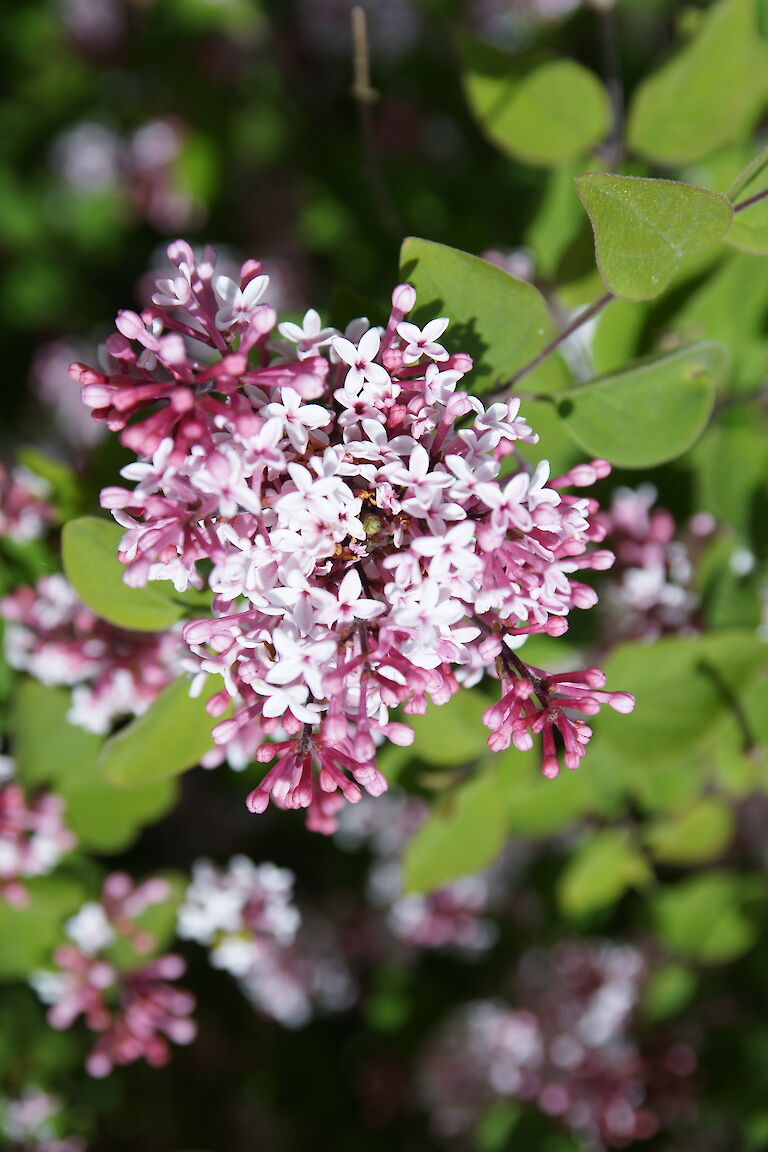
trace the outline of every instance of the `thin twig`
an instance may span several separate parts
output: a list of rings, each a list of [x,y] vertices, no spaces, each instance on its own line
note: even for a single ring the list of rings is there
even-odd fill
[[[383,177],[378,150],[376,144],[371,111],[380,94],[371,86],[370,61],[366,12],[360,5],[351,9],[353,52],[353,81],[350,92],[357,105],[359,131],[365,160],[366,175],[383,224],[392,235],[398,238],[403,234],[402,226]]]
[[[768,188],[733,206],[733,210],[734,214],[740,212],[758,202],[768,198]]]
[[[624,134],[625,127],[624,90],[622,75],[617,16],[615,8],[611,5],[607,7],[600,6],[598,17],[601,29],[604,77],[611,104],[612,114],[611,130],[605,146],[605,158],[610,168],[618,166],[623,160],[625,151]]]
[[[608,292],[584,310],[556,337],[535,357],[515,372],[508,382],[491,394],[493,398],[513,387],[522,379],[537,367],[554,352],[571,336],[580,328],[598,314],[615,298],[612,293]]]

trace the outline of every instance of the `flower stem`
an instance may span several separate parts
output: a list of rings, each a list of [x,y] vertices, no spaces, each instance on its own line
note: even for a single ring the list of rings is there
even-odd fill
[[[598,314],[615,298],[612,293],[608,292],[581,312],[565,328],[530,361],[517,370],[505,385],[491,395],[495,396],[512,388],[522,379],[537,367],[554,352],[572,335],[581,327]]]
[[[379,98],[379,93],[372,87],[370,77],[370,62],[366,12],[362,6],[356,5],[351,10],[353,49],[353,83],[351,87],[351,94],[357,105],[359,130],[365,159],[366,175],[383,224],[389,233],[399,239],[402,235],[403,229],[384,179],[374,134],[371,112],[373,105]]]
[[[744,210],[758,202],[768,198],[768,187],[762,191],[733,206],[733,210],[734,214]]]

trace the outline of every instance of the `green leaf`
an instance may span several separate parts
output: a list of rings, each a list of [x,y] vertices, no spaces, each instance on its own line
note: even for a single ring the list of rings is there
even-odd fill
[[[490,1107],[476,1127],[473,1138],[473,1144],[478,1152],[503,1152],[510,1147],[510,1142],[514,1129],[523,1116],[523,1107],[518,1103],[498,1098]]]
[[[647,830],[646,841],[654,857],[660,862],[675,865],[689,865],[702,863],[720,856],[730,841],[734,826],[734,817],[730,808],[723,802],[713,798],[705,798],[686,810],[653,825]]]
[[[748,893],[742,877],[720,872],[690,878],[671,888],[662,891],[655,899],[653,909],[657,930],[662,938],[673,951],[706,964],[726,963],[739,957],[751,947],[757,935],[755,926],[743,911],[744,896]]]
[[[624,771],[628,790],[645,812],[653,813],[678,811],[687,804],[693,805],[698,801],[708,778],[703,765],[700,751],[695,749],[688,754],[678,753],[665,757],[662,751],[644,759],[620,756],[619,762]],[[609,746],[607,741],[602,741],[597,745],[602,748]]]
[[[578,194],[591,221],[595,239],[597,265],[605,285],[615,296],[636,301],[653,299],[664,291],[686,255],[703,250],[724,236],[731,225],[733,212],[729,201],[721,194],[675,181],[601,173],[588,173],[574,179]]]
[[[63,519],[72,516],[80,500],[76,475],[71,467],[31,446],[23,446],[17,453],[18,462],[48,483],[54,500]]]
[[[441,314],[450,318],[451,324],[445,336],[450,351],[465,351],[473,357],[474,370],[465,382],[468,391],[481,395],[507,382],[514,373],[537,355],[554,335],[554,327],[544,298],[533,285],[516,279],[501,269],[477,257],[435,242],[409,236],[403,243],[400,255],[400,276],[416,288],[417,304],[413,314],[414,323],[422,323]],[[554,391],[565,386],[567,379],[562,362],[551,357],[526,378],[526,387],[542,391]]]
[[[66,523],[62,536],[62,557],[66,576],[78,595],[93,612],[114,625],[137,631],[157,631],[170,627],[184,616],[184,607],[174,603],[158,587],[159,581],[141,588],[128,587],[123,580],[125,570],[116,553],[125,531],[117,524],[94,517],[83,517]]]
[[[630,715],[622,716],[605,709],[595,721],[600,737],[627,759],[648,763],[657,757],[674,768],[674,757],[706,744],[714,728],[731,709],[733,692],[739,697],[768,661],[768,648],[753,631],[729,630],[696,637],[669,637],[658,640],[652,645],[627,644],[613,650],[604,666],[610,687],[631,692],[636,696],[636,707]]]
[[[652,1022],[666,1019],[676,1014],[686,1006],[696,992],[697,978],[691,970],[680,964],[666,963],[652,972],[643,994],[643,1005],[644,1015]]]
[[[439,801],[432,813],[410,841],[404,855],[404,887],[407,892],[427,893],[460,877],[477,873],[489,866],[499,854],[506,838],[506,808],[503,797],[503,787],[497,770],[487,769]]]
[[[524,235],[525,244],[532,250],[538,275],[542,277],[555,278],[558,263],[569,245],[574,241],[584,222],[583,212],[574,188],[573,179],[581,169],[573,165],[560,165],[548,174],[546,184],[534,217]]]
[[[604,457],[617,466],[640,468],[651,467],[675,458],[687,450],[701,435],[711,414],[716,387],[727,371],[728,362],[726,350],[720,344],[705,342],[611,375],[570,391],[557,401],[557,412],[572,438],[592,455]]]
[[[14,713],[15,751],[18,774],[23,783],[36,787],[42,785],[52,786],[66,803],[66,823],[76,835],[81,846],[99,852],[116,852],[130,846],[140,828],[164,815],[174,803],[177,791],[171,781],[163,781],[127,792],[109,783],[99,770],[98,760],[104,741],[103,737],[69,724],[66,718],[70,705],[69,691],[47,686],[31,679],[20,682],[16,696]]]
[[[670,328],[685,344],[702,340],[717,340],[728,348],[731,360],[730,391],[753,391],[756,381],[768,372],[768,335],[764,319],[768,310],[768,278],[763,257],[723,249],[724,258],[687,298],[682,308],[668,320],[660,321],[665,328]]]
[[[738,249],[757,254],[768,254],[768,197],[735,212],[732,225],[726,237],[727,242]],[[736,182],[736,187],[730,191],[730,198],[735,204],[745,202],[768,190],[768,149],[764,149]]]
[[[561,877],[558,887],[558,901],[565,915],[579,917],[609,907],[619,900],[630,887],[644,885],[650,876],[648,865],[625,831],[616,829],[606,829],[591,834],[570,859]]]
[[[31,971],[44,965],[60,939],[63,922],[79,908],[84,898],[84,891],[80,884],[68,877],[57,875],[36,878],[23,882],[28,894],[28,901],[24,907],[14,908],[4,902],[0,902],[0,980],[26,979]]]
[[[617,299],[602,311],[597,318],[591,350],[594,371],[601,375],[624,369],[627,364],[637,359],[640,354],[640,343],[651,305],[642,303]]]
[[[411,755],[431,764],[444,767],[463,764],[487,753],[488,730],[482,723],[482,714],[492,702],[477,692],[461,690],[442,706],[430,705],[424,716],[408,715],[405,719],[415,732],[415,741],[407,750]]]
[[[202,694],[194,698],[189,695],[190,682],[187,676],[181,676],[163,690],[147,711],[107,741],[102,751],[99,765],[107,780],[121,787],[131,788],[176,776],[196,764],[214,745],[211,731],[216,721],[205,710],[206,701],[223,687],[221,676],[209,677]]]
[[[695,38],[640,85],[631,104],[628,120],[628,140],[630,147],[653,160],[672,165],[688,163],[706,155],[748,131],[765,98],[766,46],[756,35],[754,0],[721,0],[708,11]]]
[[[551,61],[522,74],[517,57],[466,38],[463,42],[464,67],[463,80],[470,108],[487,138],[507,155],[531,164],[557,165],[588,153],[608,133],[611,117],[610,101],[604,87],[594,74],[576,62],[565,59]]]

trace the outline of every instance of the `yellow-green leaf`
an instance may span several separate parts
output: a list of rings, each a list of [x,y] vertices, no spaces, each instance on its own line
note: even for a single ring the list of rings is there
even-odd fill
[[[724,236],[731,225],[733,212],[730,202],[721,194],[675,181],[601,173],[588,173],[575,178],[577,192],[589,216],[594,233],[597,264],[605,286],[616,296],[635,301],[652,299],[663,292],[687,255],[703,250]]]
[[[534,286],[475,256],[432,241],[411,237],[403,242],[400,255],[400,276],[415,287],[418,298],[412,319],[418,324],[440,315],[449,317],[451,323],[444,338],[449,351],[465,351],[472,356],[475,367],[464,383],[468,391],[480,394],[505,383],[516,371],[535,357],[554,335],[554,327],[544,298]],[[526,386],[540,391],[554,391],[566,386],[567,377],[562,363],[555,355],[526,377]]]
[[[507,155],[531,164],[558,165],[588,153],[608,132],[611,116],[610,100],[604,86],[594,74],[573,60],[563,59],[551,61],[522,73],[518,57],[466,38],[463,42],[464,68],[463,79],[470,108],[487,138]]]
[[[606,458],[618,466],[640,468],[651,467],[675,458],[691,447],[704,430],[711,414],[716,386],[727,371],[727,354],[723,346],[712,342],[705,342],[603,378],[564,394],[557,402],[557,412],[569,434],[590,454]]]
[[[647,863],[642,855],[632,843],[625,831],[616,829],[604,829],[591,835],[571,857],[560,880],[558,894],[560,906],[566,914],[577,917],[606,908],[615,903],[630,887],[645,884],[650,875]]]
[[[745,251],[760,254],[768,254],[768,196],[749,205],[749,201],[768,190],[768,148],[765,148],[736,180],[728,194],[734,205],[748,204],[735,212],[732,225],[726,237],[727,242],[735,247]]]
[[[220,676],[210,676],[201,695],[193,698],[189,696],[190,680],[182,675],[165,689],[147,710],[105,743],[99,762],[102,772],[111,783],[130,788],[169,778],[197,764],[214,745],[211,732],[216,721],[206,712],[205,703],[223,686]]]
[[[137,631],[160,631],[177,622],[186,613],[183,605],[175,603],[160,589],[161,584],[172,593],[174,587],[168,582],[154,582],[142,588],[129,587],[123,580],[125,569],[118,559],[118,547],[125,531],[116,524],[94,517],[83,517],[69,522],[64,526],[62,537],[62,558],[67,579],[87,606],[100,617],[115,625]]]
[[[765,100],[767,88],[768,47],[757,35],[754,0],[720,0],[707,13],[696,36],[655,73],[640,84],[631,105],[628,120],[628,142],[633,149],[656,161],[672,165],[695,161],[745,133]]]
[[[681,865],[702,863],[719,856],[726,848],[733,832],[734,818],[731,809],[724,803],[714,798],[705,798],[682,812],[671,816],[649,827],[646,836],[647,843],[655,859],[663,863]]]
[[[404,885],[407,892],[429,892],[460,877],[476,873],[488,867],[500,852],[506,837],[506,806],[498,771],[487,769],[440,800],[427,820],[410,841],[404,855]]]

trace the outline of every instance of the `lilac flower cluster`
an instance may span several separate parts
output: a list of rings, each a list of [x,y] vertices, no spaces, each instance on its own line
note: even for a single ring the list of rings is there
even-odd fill
[[[603,595],[603,614],[607,623],[606,630],[611,641],[631,638],[651,640],[663,634],[695,630],[699,598],[694,589],[695,562],[703,547],[712,536],[716,523],[704,512],[693,517],[683,533],[679,532],[672,515],[665,509],[654,506],[658,493],[653,485],[645,484],[636,489],[620,488],[614,492],[610,506],[599,515],[617,560]]]
[[[41,537],[54,518],[55,512],[50,500],[50,487],[46,481],[20,465],[8,468],[0,462],[0,537],[8,537],[16,543],[25,543]]]
[[[7,757],[0,757],[0,898],[19,908],[27,903],[29,896],[23,880],[49,873],[54,870],[63,855],[75,847],[75,838],[65,825],[63,817],[64,805],[60,797],[47,793],[29,799],[21,785],[13,781],[14,765]]]
[[[256,260],[243,265],[239,282],[217,274],[212,249],[199,259],[179,240],[168,249],[178,275],[158,280],[153,305],[140,315],[123,310],[106,345],[109,371],[72,365],[86,403],[140,458],[122,471],[134,488],[106,488],[101,500],[126,530],[120,551],[129,584],[169,578],[178,590],[207,584],[214,594],[213,616],[185,626],[198,691],[209,675],[222,674],[225,685],[208,706],[218,716],[234,701],[234,715],[213,729],[218,744],[237,741],[273,766],[247,799],[251,811],[263,811],[271,798],[283,808],[309,808],[308,826],[330,833],[342,804],[386,789],[374,752],[383,739],[409,744],[413,732],[390,715],[395,707],[418,714],[489,672],[502,680],[501,702],[486,714],[492,748],[531,748],[534,734],[543,734],[545,774],[557,775],[556,731],[569,769],[577,766],[592,730],[571,712],[593,715],[603,703],[628,712],[634,703],[628,693],[606,692],[600,670],[553,677],[524,665],[514,651],[530,633],[563,634],[571,608],[594,605],[595,591],[573,577],[577,570],[609,567],[612,554],[589,547],[603,538],[594,500],[561,491],[590,484],[610,470],[599,460],[551,481],[545,461],[531,473],[516,452],[519,443],[537,440],[513,399],[486,406],[456,386],[472,365],[469,355],[449,353],[440,342],[449,321],[435,318],[422,329],[404,319],[416,302],[412,286],[396,287],[385,329],[357,319],[341,334],[308,311],[301,326],[281,322],[265,298],[269,283]]]
[[[106,1077],[116,1065],[124,1065],[144,1058],[154,1068],[166,1064],[170,1056],[169,1043],[188,1044],[197,1032],[191,1014],[196,1004],[192,994],[173,985],[184,973],[186,965],[180,956],[168,952],[137,966],[121,967],[110,951],[116,943],[127,942],[138,955],[149,952],[156,942],[136,920],[149,906],[166,901],[171,893],[166,881],[157,877],[135,887],[126,873],[113,873],[105,879],[100,902],[88,902],[64,926],[70,942],[60,945],[53,954],[57,970],[34,972],[30,979],[40,999],[50,1006],[46,1019],[54,1029],[68,1029],[80,1015],[99,1039],[86,1060],[86,1070],[94,1077]]]
[[[180,671],[180,637],[172,631],[160,633],[132,632],[116,627],[97,617],[80,600],[62,575],[54,574],[40,579],[35,586],[22,586],[0,601],[0,615],[8,622],[5,631],[5,655],[11,666],[30,675],[45,684],[72,687],[72,704],[67,718],[71,723],[97,733],[107,734],[117,719],[141,714]]]
[[[208,946],[212,965],[231,974],[257,1010],[291,1029],[305,1025],[316,1011],[335,1011],[349,1006],[355,997],[355,988],[345,962],[334,941],[330,924],[315,916],[305,933],[301,932],[303,918],[293,900],[294,874],[267,862],[257,866],[244,856],[235,856],[223,870],[202,859],[193,866],[192,879],[178,917],[178,936]]]
[[[19,1096],[0,1098],[0,1137],[4,1138],[3,1146],[19,1152],[85,1152],[85,1143],[77,1136],[59,1137],[64,1124],[62,1100],[34,1085],[29,1085]]]
[[[476,1001],[463,1006],[450,1017],[427,1051],[422,1068],[422,1093],[437,1135],[460,1138],[472,1131],[492,1102],[505,1098],[533,1102],[543,1113],[558,1120],[591,1147],[623,1147],[656,1134],[662,1117],[689,1107],[692,1075],[697,1063],[691,1047],[674,1039],[650,1061],[644,1056],[630,1030],[648,969],[642,953],[630,946],[576,941],[561,944],[550,953],[534,950],[523,957],[518,984],[519,998],[525,1009],[515,1009],[499,1001]]]

